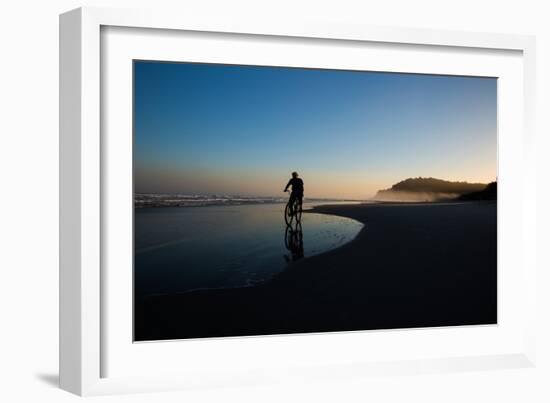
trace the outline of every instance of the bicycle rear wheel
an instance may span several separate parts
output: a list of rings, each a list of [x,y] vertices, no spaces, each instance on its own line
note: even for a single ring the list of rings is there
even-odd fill
[[[298,201],[296,201],[294,206],[295,216],[294,214],[297,223],[301,223],[302,213],[302,204]]]

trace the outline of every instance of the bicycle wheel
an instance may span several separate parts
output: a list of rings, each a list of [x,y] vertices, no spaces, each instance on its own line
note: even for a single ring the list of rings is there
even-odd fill
[[[294,219],[294,215],[292,213],[291,203],[287,203],[285,208],[284,215],[287,226],[291,226]]]
[[[295,214],[295,216],[297,223],[301,223],[302,213],[302,205],[298,200],[296,201],[295,202],[294,208]]]

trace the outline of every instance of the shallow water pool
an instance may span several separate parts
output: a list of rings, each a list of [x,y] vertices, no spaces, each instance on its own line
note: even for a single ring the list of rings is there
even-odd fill
[[[283,270],[295,261],[336,248],[352,240],[364,225],[349,218],[313,213],[303,213],[301,226],[288,228],[284,222],[283,215],[284,204],[259,204],[257,205],[229,206],[144,208],[135,210],[135,295],[137,299],[152,294],[184,292],[197,289],[248,286],[265,281]],[[305,203],[304,210],[312,206]]]

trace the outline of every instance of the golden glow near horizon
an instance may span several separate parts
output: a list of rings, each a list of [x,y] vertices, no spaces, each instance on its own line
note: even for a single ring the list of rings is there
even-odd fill
[[[223,172],[210,172],[203,170],[196,172],[173,170],[158,170],[145,173],[136,172],[136,180],[162,184],[157,189],[153,186],[147,189],[136,188],[136,192],[159,193],[164,193],[166,188],[175,189],[171,193],[223,194],[255,196],[279,196],[284,197],[283,189],[290,177],[290,172],[240,172],[228,177]],[[307,171],[300,171],[300,177],[304,180],[306,197],[315,198],[326,198],[360,200],[366,200],[374,196],[378,190],[390,188],[394,184],[410,177],[431,177],[451,181],[464,181],[472,183],[488,183],[496,180],[495,173],[477,176],[471,175],[458,176],[455,172],[429,174],[424,172],[414,173],[407,177],[402,177],[396,174],[382,174],[377,177],[375,173],[349,172],[316,173]]]

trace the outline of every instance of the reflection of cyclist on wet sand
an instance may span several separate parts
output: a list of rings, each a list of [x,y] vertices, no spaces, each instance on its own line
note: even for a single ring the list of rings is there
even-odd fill
[[[292,189],[289,200],[289,205],[293,206],[295,201],[297,200],[300,206],[302,205],[304,188],[302,179],[298,177],[298,173],[293,171],[292,177],[289,181],[285,187],[284,191],[286,192],[290,186]],[[291,215],[296,214],[292,210]]]
[[[287,226],[285,233],[285,245],[287,249],[290,253],[290,256],[284,255],[286,261],[288,262],[300,260],[304,257],[304,250],[302,230],[301,224],[297,223],[295,227]]]

